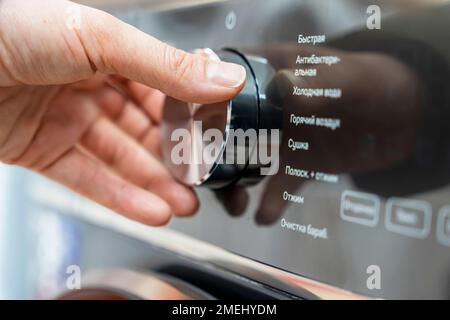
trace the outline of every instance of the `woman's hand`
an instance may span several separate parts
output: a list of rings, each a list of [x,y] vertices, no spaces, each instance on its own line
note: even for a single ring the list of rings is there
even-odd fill
[[[28,168],[59,182],[101,204],[130,218],[151,225],[166,224],[174,213],[179,216],[191,215],[197,209],[198,203],[194,191],[175,182],[157,158],[159,141],[158,128],[164,96],[161,92],[181,100],[203,103],[227,100],[239,92],[245,80],[245,71],[241,66],[213,61],[171,47],[101,11],[62,0],[0,0],[0,161]]]

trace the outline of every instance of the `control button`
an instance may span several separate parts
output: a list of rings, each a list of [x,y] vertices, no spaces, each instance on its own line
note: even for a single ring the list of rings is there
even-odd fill
[[[385,222],[387,230],[407,236],[420,239],[424,239],[429,235],[431,227],[432,211],[430,204],[424,201],[412,200],[397,198],[390,198],[386,205],[386,220]]]
[[[340,215],[342,219],[350,222],[372,227],[376,226],[379,222],[380,200],[376,195],[353,191],[343,191],[341,198],[341,202]]]
[[[163,134],[171,134],[171,138],[167,140],[163,148],[165,158],[170,158],[172,163],[176,164],[170,167],[172,174],[186,184],[191,185],[195,185],[200,184],[207,180],[213,171],[216,164],[216,159],[209,159],[205,157],[209,154],[205,150],[207,148],[223,151],[227,133],[227,125],[229,121],[231,105],[229,101],[221,103],[202,105],[203,104],[185,103],[169,97],[168,96],[166,104],[172,112],[167,112],[163,129]],[[217,130],[219,134],[220,138],[209,141],[205,138],[209,129]]]
[[[222,50],[216,53],[209,49],[202,49],[199,53],[212,59],[241,64],[247,71],[246,84],[240,93],[230,101],[206,105],[183,102],[167,96],[163,113],[162,130],[164,162],[176,179],[185,184],[192,186],[207,186],[211,188],[221,188],[238,181],[242,183],[249,183],[255,181],[257,169],[260,169],[258,162],[254,163],[259,137],[258,132],[259,128],[267,128],[266,123],[277,124],[277,118],[281,119],[281,113],[275,117],[264,97],[265,93],[264,89],[267,77],[273,76],[268,65],[262,65],[268,61],[249,58],[233,50]],[[267,142],[262,147],[267,148]],[[262,120],[268,116],[269,120]]]
[[[446,246],[450,246],[450,206],[446,206],[441,209],[438,215],[437,226],[437,239],[439,243]]]

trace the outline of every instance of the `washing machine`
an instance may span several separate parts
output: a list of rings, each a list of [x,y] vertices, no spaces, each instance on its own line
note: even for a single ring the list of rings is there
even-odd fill
[[[161,126],[164,161],[176,178],[196,188],[201,208],[193,218],[175,219],[165,228],[151,228],[128,220],[38,177],[29,176],[26,184],[30,200],[30,250],[33,254],[33,295],[37,297],[130,299],[389,299],[450,298],[450,61],[449,21],[450,5],[449,1],[281,0],[218,1],[138,2],[131,4],[107,5],[102,8],[139,29],[179,48],[204,54],[211,58],[241,64],[247,71],[246,86],[231,100],[212,106],[167,99]],[[183,142],[173,133],[180,128],[191,138],[185,149],[202,157],[206,146],[215,150],[206,161],[174,163],[172,155]],[[79,288],[75,277],[79,272],[83,281]]]

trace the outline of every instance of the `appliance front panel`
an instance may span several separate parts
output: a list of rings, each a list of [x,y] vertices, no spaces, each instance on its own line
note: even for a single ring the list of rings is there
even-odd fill
[[[196,238],[219,246],[244,257],[331,285],[373,297],[392,298],[450,298],[450,132],[448,122],[450,118],[450,37],[450,5],[445,1],[377,1],[375,7],[368,1],[347,0],[244,0],[220,2],[157,12],[146,10],[116,14],[146,32],[183,49],[208,48],[217,50],[230,47],[245,56],[263,61],[275,71],[264,84],[266,101],[281,111],[272,118],[259,114],[262,120],[275,123],[281,133],[279,169],[275,175],[262,176],[250,185],[237,183],[224,189],[197,188],[202,208],[194,218],[174,221],[171,227]]]

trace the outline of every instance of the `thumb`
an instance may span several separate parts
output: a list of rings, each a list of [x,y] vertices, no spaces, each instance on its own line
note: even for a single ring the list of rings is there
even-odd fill
[[[127,24],[104,12],[84,6],[86,27],[79,30],[80,39],[91,62],[99,71],[109,74],[117,74],[159,90],[170,96],[181,100],[199,103],[208,103],[227,100],[238,93],[243,87],[246,77],[246,70],[240,65],[210,60],[201,55],[192,54],[172,47]]]

